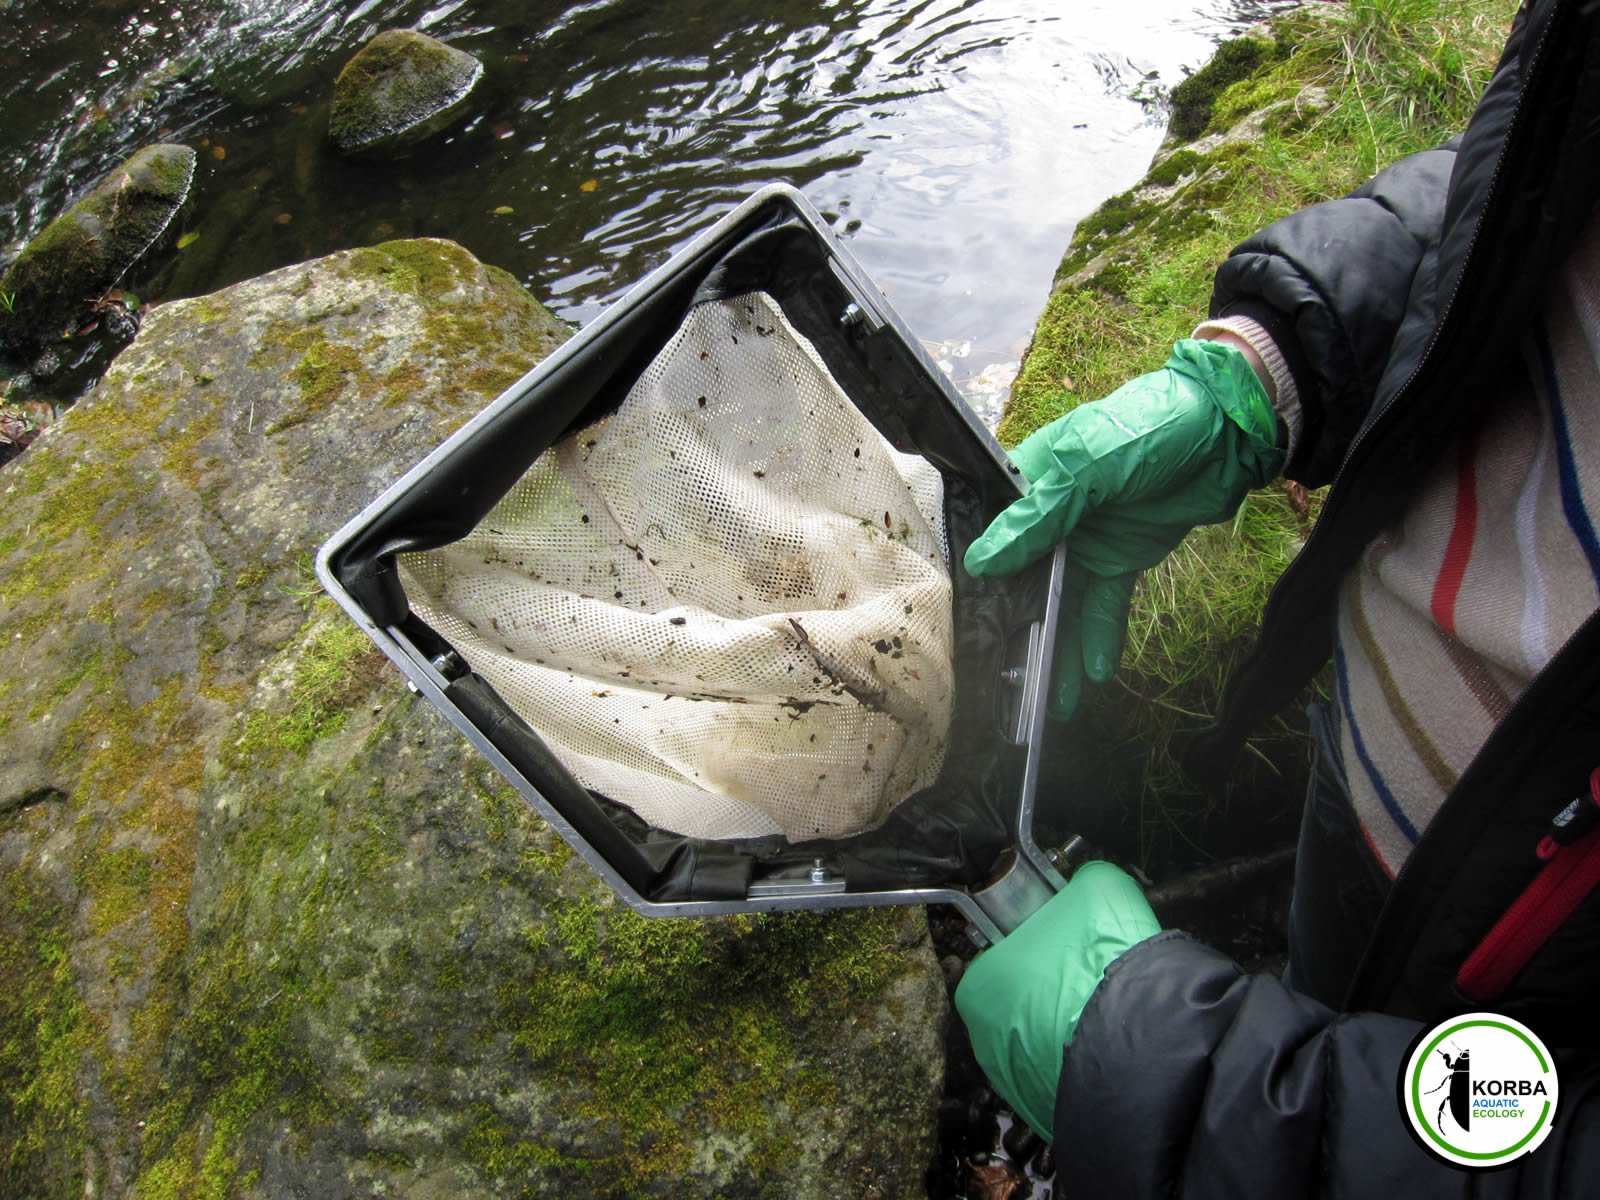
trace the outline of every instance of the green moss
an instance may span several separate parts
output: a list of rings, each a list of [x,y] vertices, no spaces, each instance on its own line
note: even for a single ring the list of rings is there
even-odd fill
[[[304,1022],[308,1013],[328,1013],[341,986],[367,977],[375,965],[363,959],[328,957],[337,926],[348,927],[394,877],[406,845],[377,814],[355,806],[342,791],[355,787],[341,764],[312,768],[277,747],[233,768],[231,779],[243,792],[214,852],[221,860],[209,871],[222,890],[209,904],[224,920],[211,923],[183,966],[188,985],[186,1002],[171,1024],[162,1088],[150,1103],[139,1195],[221,1198],[248,1190],[254,1173],[252,1131],[268,1120],[298,1131],[324,1127],[349,1115],[325,1064],[310,1059]],[[278,717],[329,702],[338,689],[350,685],[348,656],[326,636],[331,610],[319,606],[288,669],[282,696],[268,692],[263,703]],[[415,1060],[427,1043],[395,1035],[407,1014],[390,1010],[367,1032],[364,1047],[372,1063],[405,1064]],[[393,955],[410,983],[415,955]]]
[[[277,431],[310,419],[347,391],[351,380],[360,378],[363,371],[362,359],[356,350],[348,346],[325,342],[319,342],[309,347],[293,371],[292,376],[300,391],[300,406],[280,418],[271,431]]]
[[[146,911],[157,863],[149,853],[137,846],[127,846],[120,849],[91,852],[79,874],[79,884],[91,898],[87,925],[93,933],[100,934],[120,926],[136,914]]]
[[[60,703],[77,690],[86,679],[99,674],[104,651],[99,647],[95,647],[80,665],[62,677],[29,708],[27,716],[30,721],[38,721],[50,714]]]
[[[124,512],[130,500],[98,464],[85,464],[76,471],[68,485],[58,488],[49,507],[32,526],[26,548],[32,551],[26,559],[6,570],[0,591],[15,618],[24,602],[33,601],[27,606],[40,614],[69,587],[104,570],[89,550],[103,535],[104,528]],[[48,479],[47,469],[23,475],[24,495],[28,485]],[[38,467],[31,454],[19,462],[19,468]],[[26,639],[30,629],[25,625],[14,629]]]
[[[463,381],[466,387],[486,397],[494,396],[519,378],[527,371],[532,360],[519,353],[509,351],[503,338],[497,336],[492,326],[450,310],[440,308],[429,311],[423,319],[426,341],[459,362],[474,363],[464,374]]]
[[[707,1114],[720,1132],[746,1138],[753,1150],[745,1166],[778,1172],[798,1153],[784,1129],[771,1124],[771,1094],[776,1080],[797,1110],[835,1103],[835,1079],[815,1065],[809,1037],[837,1027],[881,991],[904,963],[902,914],[883,910],[694,922],[650,921],[609,900],[579,899],[554,904],[543,924],[528,931],[535,949],[557,954],[553,966],[528,980],[501,986],[500,1020],[540,1074],[580,1095],[577,1114],[619,1140],[623,1153],[609,1164],[604,1195],[629,1195],[680,1175],[693,1155],[691,1114]],[[464,1146],[487,1176],[497,1179],[507,1163],[470,1139]],[[737,939],[738,956],[727,953]]]
[[[370,396],[377,384],[368,376],[362,352],[342,340],[329,337],[315,319],[308,323],[302,318],[281,318],[273,322],[262,335],[249,363],[252,367],[278,371],[287,370],[298,391],[297,403],[289,404],[265,432],[274,434],[314,419],[338,399]]]
[[[438,297],[474,280],[480,268],[471,255],[455,242],[407,239],[381,243],[374,249],[397,267],[404,276],[414,281],[417,294],[426,299]]]
[[[20,866],[0,875],[0,1042],[0,1168],[0,1194],[48,1199],[83,1196],[88,1103],[78,1076],[96,1034],[78,993],[71,964],[68,917],[43,883]]]
[[[177,407],[173,404],[174,419],[164,423],[161,429],[162,466],[167,473],[180,480],[194,490],[200,490],[202,470],[212,462],[211,458],[198,453],[202,442],[218,433],[221,427],[221,413],[215,409],[202,409],[184,418],[177,416]]]
[[[326,1089],[324,1068],[309,1059],[299,1024],[305,1013],[325,1010],[338,980],[323,956],[340,903],[398,860],[393,838],[370,816],[358,815],[351,832],[340,832],[347,810],[329,802],[317,779],[294,765],[282,772],[263,762],[236,768],[234,779],[244,790],[239,815],[214,851],[225,860],[211,870],[222,891],[211,903],[227,920],[209,926],[185,962],[186,1000],[171,1022],[162,1085],[149,1105],[139,1195],[212,1198],[234,1195],[247,1187],[254,1171],[243,1158],[247,1132],[263,1113],[298,1130],[324,1126],[338,1117],[339,1100]],[[291,695],[307,684],[304,674],[290,684]],[[312,704],[328,696],[312,682]],[[313,648],[321,640],[314,629],[307,644]],[[337,838],[345,853],[329,854]]]
[[[520,363],[510,364],[502,363],[480,365],[469,369],[463,376],[464,384],[478,394],[495,395],[503,391],[518,379],[525,372]]]
[[[1146,177],[1146,182],[1163,186],[1173,186],[1182,176],[1195,173],[1204,162],[1205,158],[1191,149],[1183,148],[1173,152],[1152,168]]]
[[[1124,230],[1134,223],[1148,209],[1130,192],[1121,193],[1108,199],[1078,225],[1075,235],[1076,239],[1088,241]]]
[[[191,183],[194,169],[194,157],[177,154],[152,155],[145,166],[154,188],[165,195],[181,199],[186,194]]]
[[[169,1074],[145,1131],[146,1154],[138,1183],[140,1196],[218,1200],[233,1193],[240,1171],[236,1147],[241,1134],[256,1115],[276,1102],[288,1105],[304,1117],[327,1119],[329,1100],[315,1087],[316,1067],[299,1056],[289,1029],[298,1006],[316,1002],[321,985],[298,965],[274,970],[252,952],[243,938],[230,938],[221,946],[202,954],[193,967],[198,981],[195,995],[178,1023],[176,1044],[182,1046],[181,1073]],[[285,935],[313,936],[304,904]],[[194,1122],[202,1109],[207,1117],[203,1133]]]
[[[314,743],[337,732],[344,724],[351,701],[373,689],[384,661],[383,655],[357,626],[342,618],[332,601],[321,596],[312,603],[312,613],[295,641],[285,700],[273,707],[253,711],[246,720],[242,732],[224,752],[224,762],[237,770],[277,760],[285,755],[303,755]]]
[[[142,484],[147,472],[180,465],[167,456],[191,451],[208,428],[204,418],[183,425],[169,394],[149,389],[128,392],[119,404],[91,398],[64,418],[74,437],[37,448],[11,472],[13,512],[30,527],[30,539],[4,554],[0,632],[9,641],[39,639],[63,666],[52,686],[31,696],[30,711],[57,724],[49,765],[67,792],[66,811],[73,814],[72,868],[77,918],[64,918],[60,927],[91,940],[112,978],[135,988],[140,1002],[124,1014],[128,1022],[115,1050],[106,1040],[113,1009],[127,1002],[101,992],[76,1041],[83,1067],[100,1080],[105,1121],[131,1129],[156,1088],[161,1058],[182,985],[177,966],[188,943],[187,907],[195,860],[192,807],[207,754],[190,713],[191,688],[204,685],[181,658],[158,666],[137,699],[130,697],[127,676],[132,657],[111,631],[138,629],[158,613],[149,606],[113,602],[121,567],[141,549],[153,525],[138,518],[148,500]],[[59,447],[73,447],[74,462],[63,463]],[[33,1188],[0,1188],[7,1194],[37,1194]],[[63,642],[63,628],[77,631]]]
[[[18,282],[29,261],[36,256],[71,262],[87,260],[96,254],[95,245],[102,233],[97,218],[84,210],[75,207],[54,220],[32,240],[7,273],[6,280],[8,285]]]
[[[426,376],[420,366],[410,361],[396,367],[385,377],[382,390],[383,404],[388,407],[414,402],[426,396],[425,388]]]
[[[1171,100],[1170,132],[1181,140],[1191,140],[1205,132],[1212,122],[1213,106],[1219,92],[1230,85],[1253,75],[1274,56],[1274,45],[1252,37],[1241,37],[1224,42],[1205,66],[1172,89]]]
[[[249,594],[256,592],[270,575],[270,569],[265,562],[257,561],[248,565],[237,574],[234,581],[234,589],[239,592]]]
[[[214,324],[229,319],[232,315],[225,305],[218,299],[216,294],[197,297],[187,302],[189,306],[189,311],[197,321],[203,324]]]
[[[90,678],[94,696],[64,730],[52,762],[60,772],[79,765],[70,803],[80,812],[103,814],[81,832],[77,878],[91,935],[115,931],[138,951],[138,973],[150,980],[126,1055],[106,1068],[116,1080],[119,1100],[136,1110],[156,1087],[160,1051],[181,986],[176,967],[188,943],[187,905],[195,864],[194,826],[189,812],[205,762],[205,747],[196,740],[179,677],[167,680],[149,701],[135,706],[125,698],[118,673],[127,653],[117,652]],[[138,841],[111,849],[117,837]]]
[[[414,1161],[405,1155],[394,1151],[379,1149],[370,1150],[363,1156],[365,1161],[371,1165],[380,1169],[393,1172],[404,1171],[413,1169],[415,1165]]]
[[[372,279],[426,301],[432,301],[475,279],[480,268],[464,249],[452,242],[422,239],[409,239],[385,242],[373,247],[363,247],[352,250],[344,268],[352,277]]]
[[[1297,99],[1303,89],[1301,83],[1290,72],[1272,72],[1260,76],[1243,79],[1222,90],[1216,97],[1211,116],[1211,126],[1225,131],[1252,114],[1258,113],[1270,106]]]
[[[357,879],[375,879],[404,860],[404,850],[400,844],[388,836],[388,832],[378,818],[370,814],[362,814],[350,824],[354,832],[361,835],[350,839],[345,858],[345,868]]]
[[[559,325],[545,322],[520,285],[505,272],[479,266],[465,250],[451,242],[429,240],[392,241],[352,251],[343,268],[354,278],[375,280],[423,303],[423,339],[438,360],[464,364],[453,386],[486,398],[496,395],[522,376],[530,366],[564,338],[566,331]],[[363,379],[362,388],[382,394],[385,405],[402,404],[425,392],[426,372],[419,363],[402,363],[382,380]],[[463,288],[473,288],[478,297],[471,313],[439,301]],[[529,333],[540,334],[529,353]],[[478,281],[486,275],[489,286],[483,289]],[[522,336],[507,336],[510,328]]]
[[[561,1153],[535,1141],[519,1137],[516,1129],[487,1103],[480,1103],[472,1109],[473,1123],[461,1142],[462,1151],[489,1178],[509,1180],[527,1179],[537,1171],[557,1169],[583,1177],[591,1173],[596,1164],[589,1160]],[[525,1184],[521,1195],[537,1195],[530,1184]]]

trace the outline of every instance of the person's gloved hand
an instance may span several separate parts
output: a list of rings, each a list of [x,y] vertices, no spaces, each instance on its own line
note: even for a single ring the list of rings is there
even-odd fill
[[[1160,931],[1155,917],[1134,879],[1108,862],[1089,862],[1077,870],[1066,887],[997,944],[979,954],[966,969],[955,992],[954,1003],[967,1028],[977,1059],[995,1089],[1041,1136],[1053,1141],[1053,1117],[1064,1046],[1072,1038],[1080,1017],[1106,966],[1128,948]]]
[[[1051,715],[1066,720],[1076,706],[1084,675],[1098,683],[1110,678],[1120,660],[1135,574],[1163,559],[1194,526],[1229,519],[1250,489],[1269,483],[1282,466],[1277,417],[1259,378],[1241,351],[1220,342],[1187,339],[1177,342],[1164,368],[1133,380],[1099,402],[1084,404],[1031,434],[1011,455],[1032,486],[1028,495],[1012,503],[965,551],[964,566],[975,577],[1014,574],[1067,538],[1072,570],[1066,607],[1058,633]]]

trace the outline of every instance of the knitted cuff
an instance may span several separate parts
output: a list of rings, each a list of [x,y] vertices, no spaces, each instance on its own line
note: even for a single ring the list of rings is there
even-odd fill
[[[1286,361],[1273,338],[1264,326],[1247,316],[1236,315],[1228,317],[1209,319],[1198,325],[1190,336],[1204,339],[1220,332],[1229,332],[1240,338],[1255,351],[1268,371],[1274,386],[1273,404],[1287,434],[1285,462],[1293,458],[1302,427],[1302,412],[1297,386]]]

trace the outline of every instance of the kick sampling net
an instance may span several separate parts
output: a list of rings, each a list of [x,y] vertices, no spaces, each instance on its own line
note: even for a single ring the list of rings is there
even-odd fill
[[[977,913],[1017,855],[1038,864],[1030,831],[1043,737],[1042,696],[1065,565],[1062,557],[1005,580],[975,580],[949,564],[1021,490],[1017,471],[814,211],[792,190],[774,186],[748,199],[480,412],[337,533],[319,556],[318,577],[420,691],[632,906],[654,915],[948,900]]]
[[[950,581],[941,474],[922,457],[899,452],[869,423],[770,296],[756,292],[696,305],[612,414],[574,431],[544,452],[466,537],[441,548],[401,556],[400,577],[413,607],[529,725],[580,783],[624,805],[656,828],[701,838],[841,838],[876,828],[896,802],[936,780],[944,761],[954,688]]]

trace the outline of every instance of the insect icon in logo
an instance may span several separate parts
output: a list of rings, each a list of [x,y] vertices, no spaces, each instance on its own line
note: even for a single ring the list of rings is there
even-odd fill
[[[1421,1146],[1436,1158],[1458,1166],[1487,1170],[1535,1150],[1549,1135],[1555,1116],[1559,1086],[1553,1057],[1532,1030],[1510,1018],[1490,1013],[1476,1013],[1452,1018],[1424,1032],[1410,1050],[1398,1080],[1401,1114]]]
[[[1447,1104],[1457,1126],[1463,1131],[1469,1130],[1471,1102],[1470,1050],[1460,1049],[1451,1045],[1457,1052],[1454,1060],[1443,1048],[1436,1051],[1444,1060],[1446,1073],[1440,1083],[1426,1093],[1431,1095],[1448,1085],[1449,1090],[1439,1103],[1434,1122],[1442,1132],[1444,1111]]]

